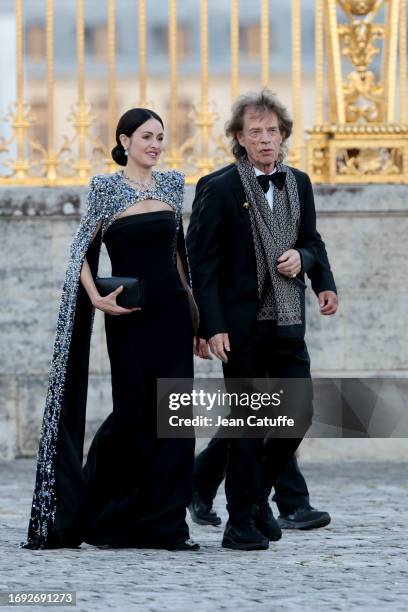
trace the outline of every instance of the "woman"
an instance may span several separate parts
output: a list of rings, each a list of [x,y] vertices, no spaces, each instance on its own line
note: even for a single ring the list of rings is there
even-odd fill
[[[74,239],[62,295],[38,456],[36,482],[27,541],[21,547],[30,548],[77,547],[83,542],[101,546],[164,548],[174,550],[196,550],[200,547],[190,540],[185,518],[186,508],[190,503],[194,448],[194,438],[174,439],[156,438],[156,378],[193,378],[193,337],[198,315],[189,285],[189,273],[181,220],[184,178],[178,171],[161,172],[152,170],[159,160],[164,135],[162,119],[152,110],[137,108],[126,112],[118,122],[112,158],[126,170],[93,177],[86,210]],[[104,312],[107,344],[111,367],[113,410],[96,433],[89,450],[86,462],[82,467],[90,337],[95,307]],[[120,286],[103,298],[95,284],[101,240],[106,244],[111,261],[113,277],[141,277],[145,285],[145,302],[142,308],[122,308],[115,299],[124,289]]]

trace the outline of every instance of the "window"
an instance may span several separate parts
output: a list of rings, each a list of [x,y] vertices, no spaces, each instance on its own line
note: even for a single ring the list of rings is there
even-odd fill
[[[240,49],[243,54],[247,56],[248,59],[259,59],[261,52],[261,27],[259,23],[252,23],[250,24],[242,25],[240,28]],[[276,41],[271,24],[269,26],[269,50],[271,51],[276,48]]]
[[[183,24],[179,24],[177,31],[177,41],[178,59],[185,59],[191,52],[191,29],[187,25]]]
[[[26,53],[30,60],[35,61],[40,61],[46,59],[46,37],[45,26],[42,24],[28,24],[26,27]]]
[[[151,34],[152,35],[153,51],[158,54],[163,55],[168,55],[169,38],[168,25],[157,25],[152,27]],[[184,59],[191,53],[191,29],[185,24],[177,23],[177,51],[178,59]]]
[[[85,26],[84,35],[85,33],[85,53],[98,60],[103,61],[107,59],[107,28],[106,24],[98,24],[100,25],[89,26]]]
[[[163,55],[168,53],[168,30],[167,26],[161,25],[156,25],[151,29],[152,39],[152,45],[154,52]]]
[[[109,123],[108,102],[106,97],[102,97],[92,100],[92,112],[95,117],[95,123],[92,124],[92,128],[95,132],[95,133],[106,146],[109,142]]]
[[[261,32],[259,24],[251,24],[240,27],[240,47],[244,54],[250,58],[255,59],[259,57],[261,48],[260,44],[260,40]]]
[[[193,135],[194,129],[193,121],[188,116],[191,111],[193,107],[191,100],[184,98],[180,98],[177,103],[177,145],[180,146],[191,136]]]
[[[38,100],[34,100],[30,103],[30,107],[33,117],[33,122],[30,129],[30,135],[34,141],[38,142],[45,148],[47,148],[47,105],[45,101],[40,99],[36,99]]]

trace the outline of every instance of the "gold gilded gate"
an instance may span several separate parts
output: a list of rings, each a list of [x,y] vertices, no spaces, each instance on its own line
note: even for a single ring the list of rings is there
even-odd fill
[[[313,127],[305,131],[302,121],[304,82],[302,67],[302,0],[284,0],[291,7],[291,40],[287,42],[291,57],[291,110],[294,121],[294,132],[290,145],[288,163],[305,168],[315,182],[377,182],[408,183],[407,52],[407,31],[406,0],[315,0],[314,14],[315,76],[315,119]],[[55,25],[57,0],[43,0],[45,8],[42,21],[46,78],[44,84],[46,101],[43,110],[44,138],[38,136],[39,120],[28,96],[25,47],[27,43],[25,0],[15,0],[16,82],[16,97],[5,118],[10,127],[10,134],[0,140],[0,185],[55,185],[86,184],[94,172],[111,172],[117,169],[109,154],[114,142],[114,132],[118,116],[127,108],[118,103],[117,38],[116,27],[121,2],[114,0],[100,0],[106,11],[106,23],[97,36],[102,36],[107,76],[103,118],[89,99],[90,79],[85,76],[86,44],[86,0],[76,0],[75,12],[76,58],[75,100],[68,115],[62,119],[57,113],[55,66]],[[231,161],[229,147],[218,121],[227,119],[227,111],[220,111],[220,100],[214,92],[215,78],[209,69],[209,49],[212,18],[208,0],[190,0],[196,7],[196,17],[199,21],[199,95],[187,113],[188,125],[181,125],[183,94],[180,79],[180,56],[183,44],[182,12],[178,0],[161,0],[168,13],[165,49],[168,67],[164,85],[168,101],[166,111],[167,143],[161,167],[180,169],[186,173],[187,183],[193,183],[202,175]],[[152,95],[152,76],[149,72],[148,28],[152,5],[148,0],[134,0],[134,26],[137,37],[138,72],[132,83],[133,106],[157,106]],[[254,36],[258,71],[256,87],[268,86],[275,90],[271,64],[270,15],[283,0],[250,0],[259,14],[259,24]],[[247,88],[240,69],[242,38],[242,2],[229,0],[229,76],[223,84],[229,103]]]
[[[347,183],[374,182],[379,183],[408,183],[407,54],[407,29],[406,0],[325,0],[318,0],[316,12],[316,67],[317,101],[315,126],[309,132],[307,163],[309,172],[314,182]],[[327,97],[326,110],[324,103],[325,93]],[[325,49],[327,62],[323,61]],[[325,62],[328,70],[324,74]]]

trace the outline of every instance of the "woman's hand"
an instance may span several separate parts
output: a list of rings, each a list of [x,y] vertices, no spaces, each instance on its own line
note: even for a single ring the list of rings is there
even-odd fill
[[[193,341],[193,351],[195,355],[203,359],[207,359],[212,360],[212,356],[210,352],[208,344],[205,339],[201,338],[198,336],[194,336]]]
[[[123,291],[123,286],[121,285],[115,290],[106,296],[104,297],[99,296],[92,302],[94,307],[110,315],[114,315],[129,314],[135,311],[142,310],[138,307],[128,309],[117,305],[116,300],[117,295]]]

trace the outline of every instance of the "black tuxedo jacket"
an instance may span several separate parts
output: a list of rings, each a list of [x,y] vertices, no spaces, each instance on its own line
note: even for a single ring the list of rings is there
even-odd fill
[[[237,348],[247,337],[256,319],[257,305],[257,283],[256,262],[249,213],[243,206],[246,197],[235,163],[199,179],[186,238],[193,281],[193,289],[200,311],[200,335],[207,339],[217,333],[228,331],[231,347]],[[310,276],[315,293],[325,290],[336,290],[324,243],[316,230],[313,192],[309,177],[303,172],[291,167],[297,182],[301,209],[298,238],[295,247],[301,254],[302,269],[298,277],[299,286],[305,287],[304,272]],[[304,321],[304,292],[302,291],[302,317]]]

